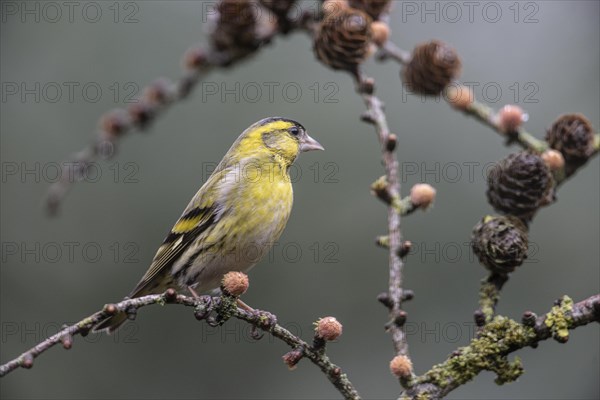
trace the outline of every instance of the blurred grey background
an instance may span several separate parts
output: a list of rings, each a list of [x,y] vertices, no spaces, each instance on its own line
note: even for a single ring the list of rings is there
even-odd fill
[[[387,287],[388,273],[385,252],[374,246],[374,238],[385,231],[385,208],[369,194],[369,184],[383,173],[373,128],[358,121],[363,105],[346,74],[334,72],[315,61],[307,35],[299,33],[278,39],[245,64],[211,74],[184,103],[174,106],[145,133],[127,135],[113,160],[96,164],[97,175],[74,187],[57,218],[47,218],[41,206],[43,195],[56,176],[56,163],[91,142],[98,117],[107,110],[125,105],[156,77],[180,77],[182,55],[189,46],[205,41],[206,2],[187,1],[75,2],[71,9],[62,2],[3,1],[1,32],[1,220],[1,362],[11,359],[67,322],[73,322],[126,295],[146,269],[165,234],[215,164],[242,130],[261,117],[279,115],[299,120],[327,151],[302,155],[297,162],[294,211],[277,248],[250,273],[251,287],[244,299],[252,306],[274,312],[281,323],[310,341],[313,320],[331,314],[345,324],[342,338],[328,347],[332,360],[342,366],[365,399],[395,398],[400,388],[387,369],[393,353],[390,338],[383,330],[387,312],[374,298]],[[379,96],[386,101],[390,127],[399,134],[403,192],[422,180],[437,187],[436,207],[402,220],[403,234],[417,246],[406,264],[405,285],[416,292],[416,299],[407,304],[410,349],[416,372],[420,374],[471,339],[479,280],[486,275],[468,250],[472,225],[492,211],[485,198],[485,168],[512,152],[493,131],[434,100],[423,101],[402,91],[398,64],[367,62],[366,73],[376,78]],[[190,309],[147,307],[117,335],[76,337],[73,350],[52,349],[36,360],[33,370],[17,370],[0,381],[2,398],[105,398],[330,399],[340,397],[324,376],[306,359],[290,373],[280,359],[289,348],[268,337],[253,342],[247,326],[232,320],[219,330],[195,321]],[[434,37],[453,44],[465,64],[460,80],[474,84],[477,98],[496,108],[514,102],[531,114],[525,128],[540,138],[560,113],[581,112],[599,127],[599,3],[595,1],[537,1],[531,2],[397,2],[392,17],[392,39],[404,49]],[[541,211],[531,227],[531,259],[514,273],[503,293],[498,312],[517,319],[525,309],[543,313],[564,293],[578,300],[599,292],[599,162],[597,157],[561,188],[557,203]],[[518,351],[527,372],[515,383],[496,387],[492,373],[484,373],[449,396],[455,399],[591,399],[599,397],[599,328],[597,324],[575,330],[566,346],[547,340],[536,349]]]

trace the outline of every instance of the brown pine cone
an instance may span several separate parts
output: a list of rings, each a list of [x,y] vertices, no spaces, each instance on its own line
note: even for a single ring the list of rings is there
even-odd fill
[[[415,93],[427,95],[437,95],[460,74],[461,66],[461,62],[459,57],[455,50],[445,43],[435,40],[419,45],[413,50],[412,59],[405,67],[402,74],[408,89]]]
[[[520,219],[510,216],[486,216],[473,228],[471,245],[481,264],[493,272],[501,274],[506,274],[511,272],[523,263],[527,256],[528,244],[527,228]]]
[[[362,10],[368,14],[373,20],[377,20],[382,13],[388,12],[391,5],[391,0],[350,0],[350,6],[356,9]]]
[[[526,152],[513,153],[497,164],[488,173],[488,189],[486,193],[490,204],[499,212],[516,216],[526,221],[530,220],[539,208],[553,201],[554,193],[554,182],[551,172],[540,156]]]
[[[314,50],[318,59],[325,64],[336,70],[340,69],[344,70],[355,71],[360,63],[362,63],[369,55],[369,48],[371,44],[372,33],[371,28],[371,18],[362,11],[350,8],[346,8],[332,13],[324,18],[320,25],[314,41]]]
[[[251,0],[221,0],[216,7],[219,14],[216,26],[211,36],[215,48],[219,50],[226,50],[234,48],[240,48],[253,49],[258,46],[257,32],[257,9]]]
[[[559,117],[547,132],[546,139],[550,147],[561,152],[566,162],[567,175],[571,175],[576,169],[584,164],[594,152],[593,145],[594,135],[591,123],[583,114],[567,114]]]

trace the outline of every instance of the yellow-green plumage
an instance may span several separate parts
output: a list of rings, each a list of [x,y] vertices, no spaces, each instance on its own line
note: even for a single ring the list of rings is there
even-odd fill
[[[323,149],[320,144],[306,134],[305,129],[297,122],[284,118],[274,117],[264,119],[252,125],[239,136],[210,177],[192,199],[157,252],[149,269],[130,295],[131,298],[165,291],[168,287],[191,288],[202,292],[218,287],[224,274],[231,271],[246,271],[256,264],[280,236],[287,222],[293,204],[293,191],[288,172],[290,166],[301,151]],[[113,331],[127,319],[123,313],[111,317],[97,326],[95,330],[106,329]]]

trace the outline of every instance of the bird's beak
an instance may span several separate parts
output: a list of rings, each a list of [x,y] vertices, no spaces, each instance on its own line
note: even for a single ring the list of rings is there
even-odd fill
[[[300,151],[303,152],[315,150],[324,150],[323,146],[318,142],[307,134],[305,134],[305,137],[301,140],[300,147]]]

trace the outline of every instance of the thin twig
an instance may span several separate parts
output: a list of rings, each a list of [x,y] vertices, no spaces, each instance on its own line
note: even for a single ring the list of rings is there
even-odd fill
[[[400,199],[400,183],[398,177],[398,163],[395,152],[396,145],[390,146],[389,142],[392,137],[388,125],[382,101],[373,94],[374,82],[369,78],[365,78],[358,74],[357,79],[357,88],[362,97],[367,109],[362,119],[374,125],[382,150],[382,157],[385,169],[387,186],[387,192],[391,200],[388,206],[388,230],[387,243],[389,247],[389,283],[388,292],[390,303],[390,322],[386,326],[390,331],[396,354],[408,356],[408,345],[403,327],[406,314],[402,311],[403,285],[402,272],[404,264],[399,254],[402,242],[400,227],[400,214],[396,206]],[[393,136],[394,144],[397,139]]]
[[[64,340],[78,334],[85,335],[100,322],[118,312],[131,312],[143,307],[156,304],[178,304],[196,309],[196,318],[206,320],[210,323],[216,321],[221,324],[231,317],[246,321],[254,327],[271,334],[284,342],[294,349],[302,349],[302,356],[307,358],[321,369],[330,381],[346,399],[360,400],[360,396],[340,367],[332,363],[329,358],[322,349],[314,349],[306,342],[278,324],[275,316],[267,312],[256,310],[252,312],[237,307],[230,297],[223,296],[219,297],[204,296],[197,298],[176,294],[174,290],[169,289],[165,293],[145,296],[137,298],[125,300],[115,304],[106,305],[103,309],[89,316],[49,337],[16,358],[0,366],[0,378],[20,367],[31,368],[36,357],[56,345],[62,343],[65,348],[70,348],[72,340],[67,347]],[[210,317],[210,313],[217,313],[216,317]]]
[[[405,65],[409,63],[412,57],[410,52],[402,49],[396,45],[391,41],[388,40],[378,51],[377,58],[378,60],[382,61],[390,58],[403,65]]]
[[[548,144],[544,141],[536,138],[531,133],[527,132],[524,128],[520,127],[512,134],[507,135],[502,129],[499,121],[497,112],[492,108],[484,104],[474,100],[472,104],[463,110],[465,114],[473,117],[494,130],[500,135],[506,138],[508,143],[517,143],[523,148],[537,153],[541,153],[549,148]]]
[[[476,100],[474,100],[466,109],[462,110],[465,114],[473,117],[495,131],[501,136],[506,138],[506,145],[516,143],[525,150],[540,154],[549,149],[550,147],[546,141],[537,138],[520,126],[514,133],[507,133],[503,131],[499,120],[498,113],[492,108]],[[600,134],[594,134],[594,151],[590,157],[595,156],[598,152],[600,145],[596,145],[600,140]],[[569,178],[566,175],[562,180]]]

